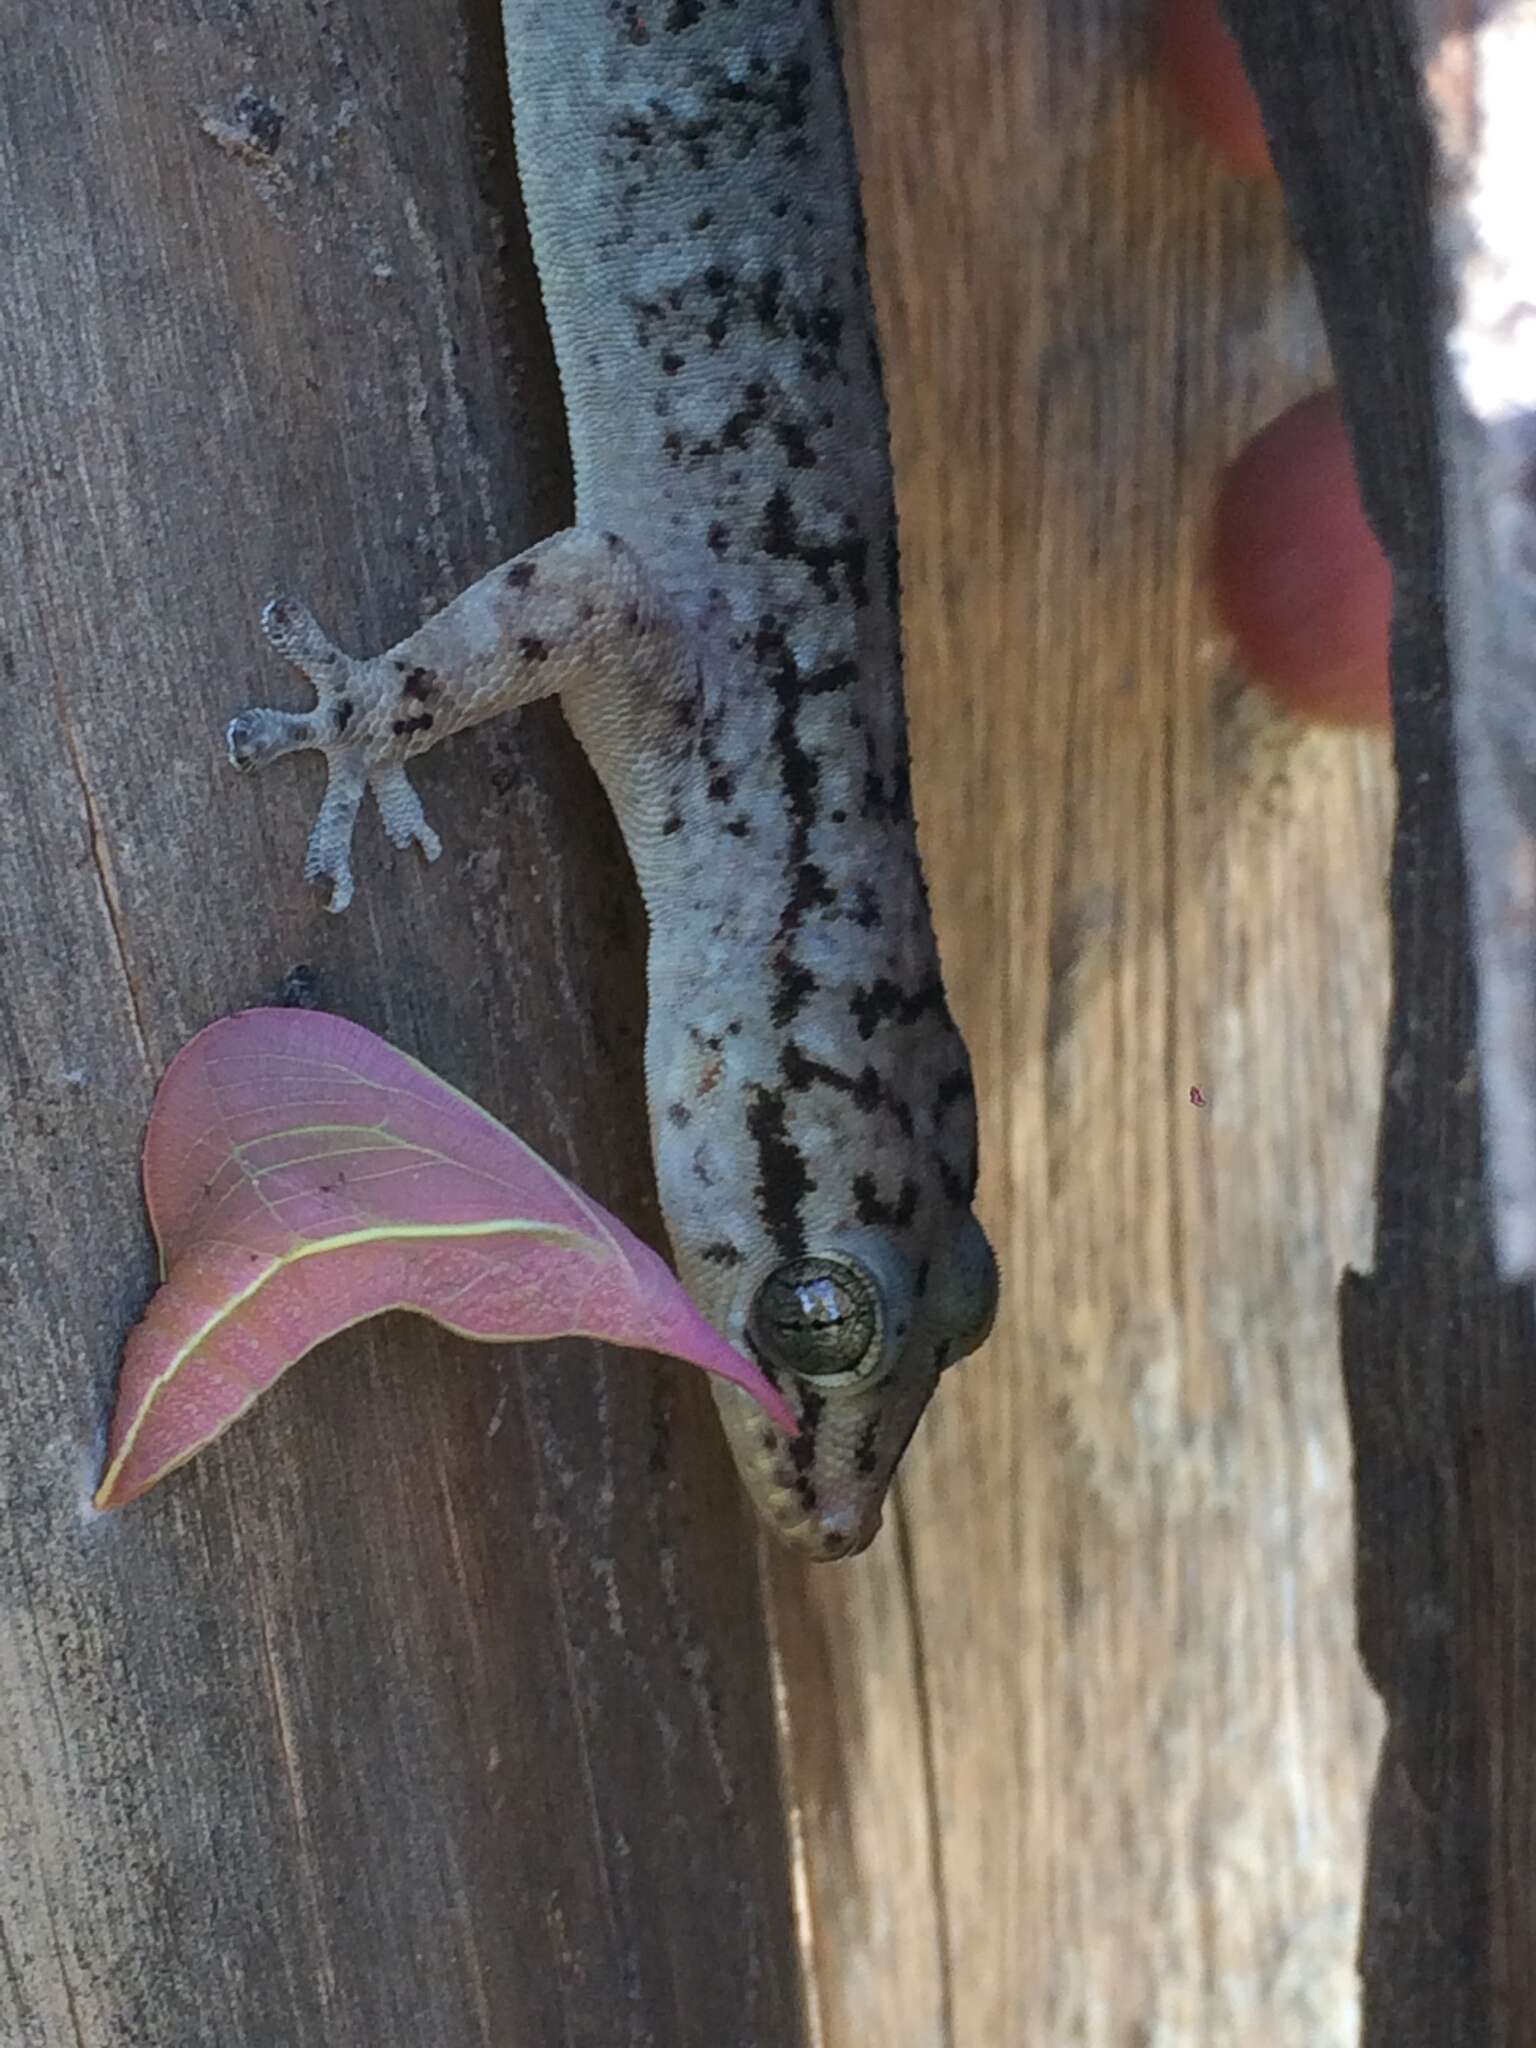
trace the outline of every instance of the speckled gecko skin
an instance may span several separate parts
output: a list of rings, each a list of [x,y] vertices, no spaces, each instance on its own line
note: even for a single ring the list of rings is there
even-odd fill
[[[900,673],[898,557],[883,394],[838,50],[825,0],[504,0],[518,158],[575,452],[576,524],[488,574],[398,647],[366,661],[341,655],[293,600],[268,607],[268,634],[317,687],[314,713],[246,712],[229,728],[230,757],[243,766],[307,745],[327,754],[330,778],[305,872],[332,880],[334,909],[351,897],[350,836],[365,787],[374,788],[390,838],[438,852],[402,764],[456,729],[556,692],[621,822],[650,918],[647,1080],[659,1190],[682,1281],[724,1335],[753,1352],[799,1416],[800,1436],[783,1437],[737,1389],[716,1383],[716,1398],[746,1487],[771,1526],[813,1557],[845,1557],[873,1538],[890,1477],[944,1369],[984,1340],[996,1305],[996,1268],[975,1216],[976,1122],[969,1060],[946,1003],[915,838]]]

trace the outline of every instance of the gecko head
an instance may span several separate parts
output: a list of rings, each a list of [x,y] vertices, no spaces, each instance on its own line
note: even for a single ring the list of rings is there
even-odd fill
[[[852,1557],[874,1540],[892,1476],[944,1372],[983,1344],[995,1315],[999,1280],[991,1249],[973,1210],[978,1132],[969,1062],[929,960],[887,950],[852,982],[803,942],[811,982],[795,986],[794,1030],[749,1028],[733,988],[726,1004],[690,983],[685,1000],[658,1006],[654,977],[648,1061],[659,1189],[682,1284],[721,1335],[756,1361],[798,1423],[794,1436],[774,1424],[744,1390],[718,1377],[711,1388],[743,1483],[759,1514],[780,1538],[811,1560]],[[771,958],[760,1010],[771,1019],[783,977]],[[840,969],[847,925],[828,925]],[[889,903],[881,943],[902,928]],[[921,936],[919,899],[906,923]]]
[[[944,1370],[979,1347],[992,1327],[998,1292],[996,1265],[986,1235],[968,1208],[949,1215],[937,1241],[926,1249],[906,1231],[859,1228],[833,1232],[792,1258],[766,1251],[741,1275],[728,1320],[731,1337],[749,1351],[795,1413],[800,1434],[789,1438],[737,1387],[717,1381],[716,1398],[738,1468],[759,1513],[781,1538],[814,1560],[836,1560],[866,1549],[880,1527],[885,1494],[900,1458]]]

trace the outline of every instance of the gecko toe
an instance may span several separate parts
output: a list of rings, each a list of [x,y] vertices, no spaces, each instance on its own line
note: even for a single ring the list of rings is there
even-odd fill
[[[318,825],[306,856],[303,872],[305,881],[311,883],[327,882],[332,886],[327,909],[334,914],[344,911],[353,899],[355,888],[348,847],[335,845],[327,835],[323,844],[321,831]]]
[[[429,862],[437,860],[442,850],[439,837],[426,821],[420,799],[401,763],[390,763],[373,768],[370,781],[387,837],[396,848],[404,849],[416,843]]]
[[[328,785],[308,843],[304,867],[305,880],[312,882],[328,880],[333,884],[329,908],[335,914],[345,909],[352,899],[354,888],[351,860],[351,846],[356,821],[367,779],[367,767],[361,756],[354,750],[328,753]]]
[[[311,681],[321,695],[344,689],[353,663],[338,649],[321,628],[306,605],[293,596],[281,595],[270,600],[261,612],[261,627],[277,653]]]
[[[316,745],[316,736],[311,720],[301,715],[268,709],[251,709],[238,714],[226,728],[227,755],[231,765],[242,770],[258,766],[279,755]]]

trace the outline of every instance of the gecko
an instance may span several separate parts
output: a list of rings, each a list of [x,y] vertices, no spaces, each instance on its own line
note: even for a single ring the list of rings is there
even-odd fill
[[[394,845],[440,853],[405,764],[453,733],[536,699],[556,695],[617,816],[648,915],[646,1087],[659,1199],[681,1282],[722,1335],[748,1352],[788,1402],[799,1432],[780,1431],[740,1389],[716,1381],[715,1398],[745,1488],[769,1527],[813,1560],[855,1555],[875,1537],[890,1480],[943,1372],[982,1344],[995,1317],[998,1268],[975,1212],[977,1117],[970,1062],[946,999],[915,831],[901,673],[899,560],[885,400],[841,58],[829,0],[503,0],[506,53],[519,175],[566,409],[575,480],[574,524],[492,569],[392,649],[364,659],[340,651],[297,598],[275,598],[262,616],[269,641],[313,686],[313,710],[245,710],[227,728],[230,761],[245,769],[298,749],[320,750],[329,771],[304,868],[340,912],[353,895],[353,827],[369,790]]]

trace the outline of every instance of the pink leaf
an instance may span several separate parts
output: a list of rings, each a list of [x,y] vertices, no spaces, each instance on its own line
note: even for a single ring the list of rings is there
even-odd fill
[[[708,1324],[659,1257],[489,1115],[421,1065],[358,1025],[324,1012],[252,1010],[210,1025],[177,1055],[159,1086],[143,1151],[146,1200],[161,1255],[162,1283],[127,1342],[98,1508],[123,1506],[224,1431],[290,1366],[334,1333],[388,1309],[409,1308],[475,1340],[504,1341],[581,1334],[686,1359],[747,1389],[781,1429],[795,1429],[783,1402],[759,1372]]]

